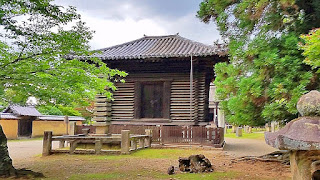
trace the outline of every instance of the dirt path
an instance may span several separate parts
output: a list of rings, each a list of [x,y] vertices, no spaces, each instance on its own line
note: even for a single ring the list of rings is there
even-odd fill
[[[42,153],[42,140],[32,140],[28,141],[18,141],[8,142],[9,154],[13,161],[13,163],[20,160],[27,160]],[[53,142],[53,148],[57,148],[58,146],[58,142]]]
[[[226,153],[226,154],[234,157],[251,156],[259,156],[267,154],[277,150],[277,149],[274,148],[266,144],[265,141],[261,140],[246,139],[226,138],[225,137],[226,144],[224,150]]]

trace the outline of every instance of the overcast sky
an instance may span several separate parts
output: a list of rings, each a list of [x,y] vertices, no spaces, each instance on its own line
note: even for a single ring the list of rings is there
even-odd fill
[[[70,5],[76,7],[78,11],[82,16],[83,21],[85,21],[90,28],[96,32],[92,41],[91,42],[92,49],[99,49],[141,38],[144,34],[149,36],[154,35],[167,35],[179,33],[179,35],[192,40],[207,44],[213,44],[213,42],[220,38],[219,34],[214,23],[205,24],[196,18],[196,13],[199,7],[200,0],[56,0],[55,3],[64,6]]]

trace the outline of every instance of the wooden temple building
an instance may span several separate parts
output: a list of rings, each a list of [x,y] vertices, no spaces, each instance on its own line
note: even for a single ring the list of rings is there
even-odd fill
[[[146,129],[153,129],[153,141],[158,141],[162,144],[169,143],[183,143],[188,142],[204,144],[208,143],[217,147],[222,147],[224,143],[223,128],[218,127],[217,110],[211,109],[211,116],[209,108],[209,94],[215,94],[209,92],[210,84],[214,79],[214,72],[213,68],[216,62],[220,62],[227,61],[226,50],[222,47],[205,45],[182,37],[177,34],[176,35],[160,36],[145,36],[139,39],[111,47],[100,49],[101,53],[92,55],[101,59],[106,63],[108,67],[124,71],[129,74],[125,79],[125,83],[115,82],[117,90],[113,92],[114,101],[108,101],[106,97],[102,96],[97,96],[95,101],[94,116],[93,120],[96,121],[96,133],[120,133],[122,129],[129,129],[132,133],[143,134]],[[78,58],[82,61],[91,57],[84,56]],[[214,124],[217,126],[206,126],[210,124]],[[214,119],[216,123],[209,123],[213,121]]]
[[[217,128],[209,132],[206,127],[214,118],[210,117],[209,104],[209,94],[210,84],[214,79],[214,72],[213,68],[216,62],[220,62],[227,61],[226,50],[222,47],[205,45],[182,37],[177,34],[175,35],[161,36],[145,36],[139,39],[100,50],[102,53],[93,55],[100,58],[111,68],[122,70],[129,74],[125,79],[125,83],[115,82],[117,90],[113,92],[114,101],[107,101],[107,98],[103,96],[97,96],[95,103],[94,116],[93,120],[97,122],[97,133],[104,133],[103,129],[98,128],[99,125],[105,126],[106,122],[110,125],[108,129],[113,133],[119,133],[121,129],[129,129],[137,133],[143,133],[144,128],[154,129],[153,139],[161,139],[162,143],[165,138],[170,136],[170,140],[174,136],[181,141],[194,141],[195,134],[200,137],[200,143],[208,137],[210,142],[213,140],[217,147],[221,147],[223,143],[223,128]],[[76,57],[81,60],[91,58],[89,57]],[[184,138],[193,138],[188,140]],[[137,131],[140,127],[141,131]],[[193,137],[189,136],[193,133]]]
[[[111,68],[115,68],[127,72],[128,76],[125,79],[126,83],[116,82],[117,89],[113,94],[114,100],[108,103],[105,97],[101,96],[97,96],[95,107],[95,115],[94,120],[98,122],[111,122],[111,124],[152,125],[208,125],[208,122],[213,120],[209,115],[209,87],[214,78],[214,74],[213,67],[216,62],[227,61],[226,52],[222,47],[205,45],[182,37],[177,34],[176,35],[160,36],[145,36],[139,39],[118,45],[102,49],[102,54],[95,55],[103,60]],[[79,57],[82,59],[87,57]]]

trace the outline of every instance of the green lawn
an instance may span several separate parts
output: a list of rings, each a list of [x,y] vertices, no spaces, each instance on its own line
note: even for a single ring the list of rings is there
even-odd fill
[[[230,138],[247,139],[251,139],[264,140],[264,131],[262,130],[257,130],[253,128],[252,131],[252,133],[248,133],[244,132],[244,129],[242,132],[242,136],[237,138],[236,133],[232,133],[231,130],[232,129],[227,129],[227,134],[226,132],[225,137]]]

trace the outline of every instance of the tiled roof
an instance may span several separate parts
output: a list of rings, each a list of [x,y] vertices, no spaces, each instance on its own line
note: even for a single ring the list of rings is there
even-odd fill
[[[5,112],[3,113],[13,113],[14,115],[25,116],[41,116],[41,112],[40,114],[35,107],[31,106],[26,107],[17,105],[11,105],[3,111]]]
[[[103,54],[94,54],[93,57],[98,57],[104,60],[130,59],[162,58],[179,57],[200,56],[210,56],[214,55],[225,56],[226,54],[226,49],[223,47],[218,45],[216,46],[211,46],[196,42],[182,37],[177,34],[176,35],[160,36],[145,36],[139,39],[118,45],[106,48],[100,50]],[[84,56],[77,57],[83,59],[89,58]]]
[[[43,116],[39,116],[38,119],[39,120],[55,121],[63,121],[65,116],[51,115],[41,115]],[[68,116],[70,122],[71,121],[84,121],[85,119],[83,117],[73,116]]]
[[[0,119],[20,119],[20,118],[11,113],[0,113]]]

